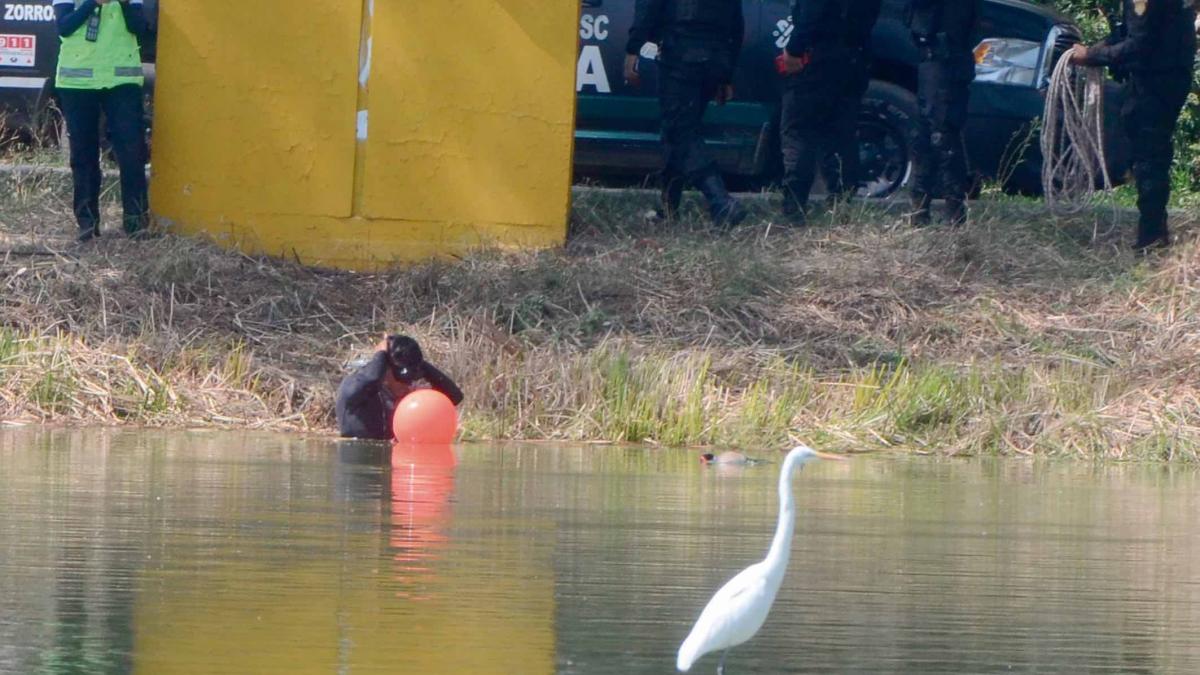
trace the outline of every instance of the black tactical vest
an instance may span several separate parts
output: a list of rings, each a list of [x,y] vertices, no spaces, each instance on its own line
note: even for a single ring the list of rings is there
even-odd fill
[[[1124,4],[1125,26],[1145,19],[1148,2],[1164,2],[1162,22],[1162,34],[1155,35],[1148,49],[1139,55],[1136,61],[1128,65],[1130,71],[1159,71],[1189,69],[1193,67],[1196,53],[1196,38],[1194,25],[1196,14],[1193,8],[1193,0],[1142,0],[1139,12],[1139,3],[1134,0],[1125,0]]]
[[[715,32],[727,32],[729,27],[736,19],[741,0],[671,0],[668,12],[668,23],[697,29],[710,28]]]

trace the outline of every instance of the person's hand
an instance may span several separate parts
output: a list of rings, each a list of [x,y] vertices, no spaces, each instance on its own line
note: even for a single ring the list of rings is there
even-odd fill
[[[1085,65],[1089,55],[1089,50],[1087,46],[1082,44],[1076,44],[1071,49],[1069,58],[1072,64],[1081,65]]]
[[[724,105],[733,99],[734,95],[734,89],[732,84],[725,84],[718,87],[714,100],[720,105]]]
[[[794,56],[785,50],[782,53],[778,60],[779,68],[780,72],[785,75],[793,75],[802,71],[809,63],[810,57],[807,53],[801,56]]]
[[[627,54],[625,59],[624,68],[624,80],[631,86],[636,87],[640,86],[641,82],[640,74],[638,68],[639,55],[635,54]]]
[[[381,341],[376,345],[376,351],[379,352],[379,351],[386,352],[388,348],[388,337],[386,334]]]

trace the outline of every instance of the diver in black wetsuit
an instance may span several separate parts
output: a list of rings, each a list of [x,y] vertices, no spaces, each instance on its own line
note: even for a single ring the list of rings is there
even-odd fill
[[[416,388],[415,384],[423,380],[433,389],[445,395],[457,406],[463,399],[463,393],[450,378],[424,359],[418,343],[410,337],[390,334],[379,346],[377,351],[366,365],[345,378],[340,385],[336,397],[336,415],[340,436],[347,437],[386,440],[392,439],[392,416],[398,402],[408,393]]]

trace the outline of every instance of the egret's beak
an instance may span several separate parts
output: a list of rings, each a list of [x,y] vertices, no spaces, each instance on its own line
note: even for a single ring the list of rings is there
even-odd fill
[[[822,460],[843,461],[848,461],[849,458],[844,456],[826,453],[818,452],[814,451],[813,455]]]

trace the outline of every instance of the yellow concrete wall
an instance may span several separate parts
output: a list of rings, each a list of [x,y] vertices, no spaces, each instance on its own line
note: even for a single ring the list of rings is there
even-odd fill
[[[578,2],[549,3],[539,0],[344,1],[306,5],[302,12],[285,0],[211,1],[161,4],[151,196],[153,211],[175,231],[207,234],[249,252],[294,257],[307,264],[366,269],[484,246],[548,246],[564,241],[569,208]],[[360,110],[365,110],[366,139],[358,141]]]

